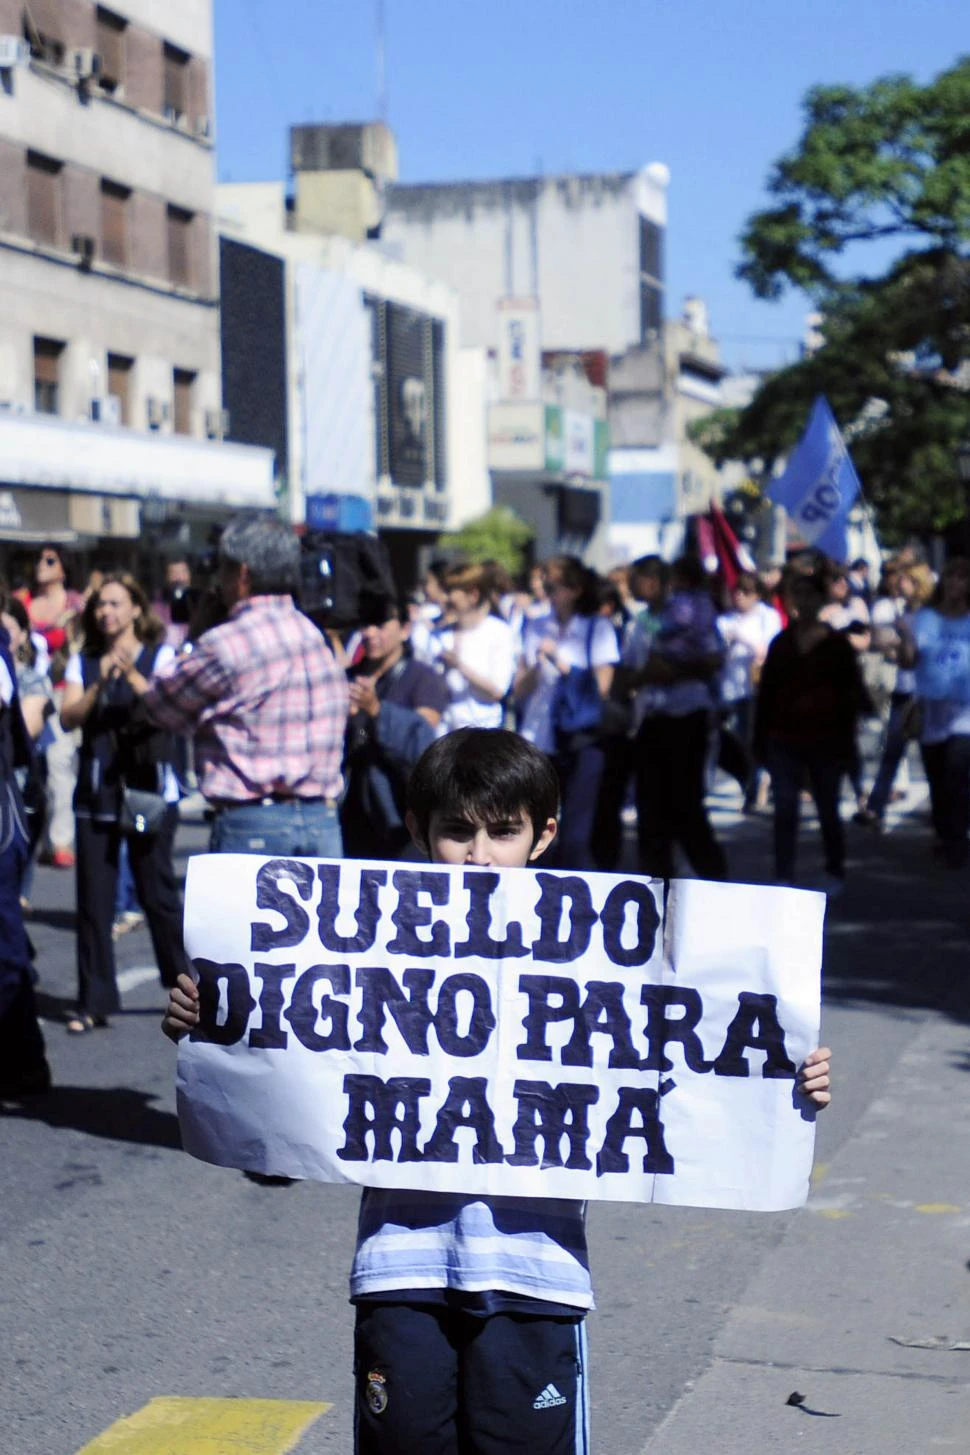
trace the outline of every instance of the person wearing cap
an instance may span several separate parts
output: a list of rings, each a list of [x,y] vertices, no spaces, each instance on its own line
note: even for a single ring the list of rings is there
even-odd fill
[[[354,858],[397,858],[410,842],[405,820],[407,783],[412,766],[434,739],[450,696],[443,677],[411,654],[409,641],[411,628],[407,604],[374,595],[361,600],[362,658],[348,669],[350,704],[344,763],[347,791],[340,811],[345,855]]]

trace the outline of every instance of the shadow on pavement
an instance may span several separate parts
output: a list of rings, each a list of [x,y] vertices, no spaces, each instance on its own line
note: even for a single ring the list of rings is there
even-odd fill
[[[24,921],[29,933],[31,926],[43,926],[48,928],[74,931],[76,927],[76,914],[74,908],[41,908],[35,907]]]
[[[830,905],[826,919],[826,948],[823,992],[827,1001],[847,1005],[873,1002],[902,1010],[933,1010],[970,1025],[970,877],[967,872],[942,869],[931,860],[928,836],[915,826],[885,839],[872,839],[864,846],[853,842],[845,897]]]
[[[48,1094],[5,1105],[0,1115],[44,1123],[54,1128],[75,1130],[117,1141],[128,1142],[180,1151],[181,1143],[177,1118],[173,1113],[155,1108],[151,1103],[157,1099],[154,1094],[125,1087],[103,1088],[57,1085]]]

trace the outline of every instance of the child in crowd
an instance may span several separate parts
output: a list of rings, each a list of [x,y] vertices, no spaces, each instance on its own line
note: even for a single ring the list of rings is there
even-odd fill
[[[586,1243],[584,1203],[570,1200],[478,1197],[436,1192],[364,1189],[351,1282],[351,1300],[355,1304],[356,1446],[359,1455],[458,1455],[459,1450],[489,1455],[528,1450],[531,1455],[568,1455],[589,1450],[588,1376],[584,1319],[593,1302]],[[437,864],[521,868],[540,858],[557,834],[558,784],[549,758],[512,731],[464,728],[436,741],[421,757],[411,778],[407,822],[415,842]],[[198,1022],[198,994],[191,980],[183,976],[171,995],[162,1029],[176,1040]],[[818,1108],[830,1101],[828,1050],[815,1050],[799,1071],[801,1093]]]

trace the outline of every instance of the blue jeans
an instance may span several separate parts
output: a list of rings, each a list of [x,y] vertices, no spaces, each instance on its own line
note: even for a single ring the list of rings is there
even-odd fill
[[[114,914],[115,919],[122,915],[139,911],[139,904],[129,857],[127,841],[123,836],[119,842],[118,868],[115,897]]]
[[[322,800],[293,800],[255,803],[217,809],[212,829],[209,851],[219,853],[248,853],[268,856],[342,858],[342,840],[337,808]]]
[[[913,695],[893,693],[890,711],[879,768],[868,801],[868,810],[880,818],[884,815],[897,772],[907,750],[911,737],[906,728],[906,719]]]
[[[549,863],[563,870],[592,870],[597,868],[591,843],[605,760],[604,748],[598,743],[594,742],[556,752],[553,759],[559,777],[561,790],[561,812],[559,833],[549,858]]]

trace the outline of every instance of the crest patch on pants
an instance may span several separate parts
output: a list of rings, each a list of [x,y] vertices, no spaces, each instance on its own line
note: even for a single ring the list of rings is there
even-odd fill
[[[378,1371],[372,1370],[368,1373],[365,1391],[365,1399],[368,1407],[372,1414],[380,1415],[387,1409],[388,1397],[386,1386],[386,1378]]]

